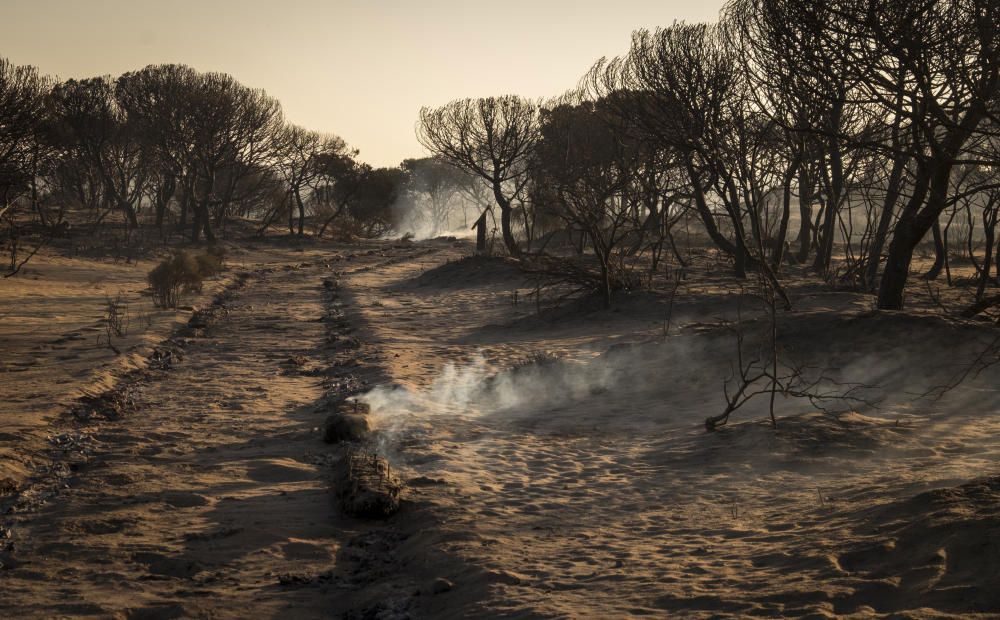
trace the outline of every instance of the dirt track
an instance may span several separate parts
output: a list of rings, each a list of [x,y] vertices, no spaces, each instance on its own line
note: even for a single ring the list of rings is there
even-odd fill
[[[321,284],[338,269],[359,269],[388,259],[382,255],[364,253],[339,263],[336,255],[312,255],[309,262],[255,269],[204,329],[187,329],[160,348],[173,352],[171,367],[134,374],[128,378],[134,408],[118,420],[61,421],[52,428],[53,476],[40,476],[5,519],[12,539],[2,556],[3,615],[10,617],[98,616],[157,617],[275,617],[294,609],[294,617],[328,617],[345,585],[342,576],[364,573],[351,558],[353,538],[370,534],[363,524],[341,517],[328,489],[329,449],[318,440],[325,399],[359,389],[374,367],[336,367],[336,346],[327,343],[329,321],[322,320],[339,304]]]

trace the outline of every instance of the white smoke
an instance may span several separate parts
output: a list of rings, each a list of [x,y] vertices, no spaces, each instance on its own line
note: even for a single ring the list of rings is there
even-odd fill
[[[474,233],[471,228],[483,210],[486,195],[481,193],[483,183],[446,163],[432,158],[407,160],[402,163],[410,175],[407,186],[393,207],[395,224],[394,228],[400,234],[410,234],[415,241],[443,236],[463,238],[473,237]]]
[[[481,354],[477,354],[472,361],[462,364],[448,363],[428,387],[416,390],[396,385],[380,385],[357,399],[370,406],[375,427],[379,432],[379,451],[398,459],[395,449],[400,437],[430,422],[445,417],[451,420],[473,420],[486,418],[532,416],[546,410],[581,400],[612,388],[619,380],[619,371],[603,357],[586,362],[563,360],[542,356],[507,369],[497,371]]]
[[[480,394],[486,379],[490,373],[486,359],[479,355],[471,363],[461,366],[451,363],[447,364],[439,375],[426,390],[414,391],[397,385],[379,386],[358,398],[368,404],[377,420],[390,416],[410,414],[431,415],[441,415],[467,411],[469,406]]]
[[[462,416],[471,417],[518,411],[528,407],[540,409],[584,398],[612,387],[618,374],[613,366],[602,361],[582,362],[545,357],[496,372],[481,354],[468,363],[459,365],[450,362],[428,388],[420,390],[411,390],[401,386],[379,386],[358,398],[370,406],[376,419],[391,412],[395,415],[402,414]]]
[[[441,237],[454,237],[458,239],[470,239],[476,236],[475,231],[462,225],[454,228],[434,229],[430,222],[424,219],[413,218],[398,226],[398,234],[393,236],[397,237],[409,234],[413,241],[419,241]]]
[[[411,196],[399,201],[394,207],[398,214],[396,228],[399,234],[410,234],[415,241],[445,236],[460,238],[472,238],[477,233],[471,228],[479,212],[479,208],[458,196],[452,197],[444,212],[436,216],[427,201],[415,199]]]

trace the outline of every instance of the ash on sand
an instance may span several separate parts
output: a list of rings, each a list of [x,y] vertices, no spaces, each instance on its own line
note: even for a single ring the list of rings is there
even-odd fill
[[[335,466],[336,489],[345,512],[355,517],[379,519],[389,517],[399,509],[402,484],[391,468],[387,460],[366,449],[352,447],[347,450],[344,456]]]
[[[526,275],[517,262],[511,259],[502,257],[468,256],[455,261],[447,262],[423,272],[412,281],[417,287],[435,286],[446,288],[460,288],[478,285],[487,286],[498,281],[516,280],[520,281],[526,279]]]
[[[69,412],[79,421],[86,421],[96,418],[102,418],[108,420],[117,420],[134,411],[136,407],[135,402],[135,387],[129,384],[125,384],[98,394],[92,394],[86,393],[80,397]]]

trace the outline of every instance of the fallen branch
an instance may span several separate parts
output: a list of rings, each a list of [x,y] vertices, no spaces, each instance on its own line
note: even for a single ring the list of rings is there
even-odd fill
[[[17,275],[20,271],[30,260],[45,244],[45,239],[43,238],[35,248],[22,260],[11,267],[3,276],[4,279]]]
[[[960,316],[964,318],[972,318],[992,308],[1000,305],[1000,295],[996,295],[987,297],[971,305],[961,312]]]

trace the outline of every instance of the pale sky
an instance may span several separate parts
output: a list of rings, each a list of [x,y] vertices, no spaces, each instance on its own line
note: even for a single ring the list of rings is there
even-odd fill
[[[248,86],[263,88],[282,102],[287,119],[308,128],[338,134],[361,151],[360,159],[379,166],[396,165],[404,158],[424,155],[413,134],[418,111],[422,105],[439,105],[460,97],[515,93],[534,98],[557,95],[572,87],[598,57],[626,52],[632,29],[670,25],[674,20],[715,21],[723,1],[641,0],[513,0],[488,2],[472,0],[3,0],[3,18],[0,22],[0,54],[17,64],[33,64],[44,73],[67,79],[120,73],[155,63],[183,63],[202,71],[228,72]]]

